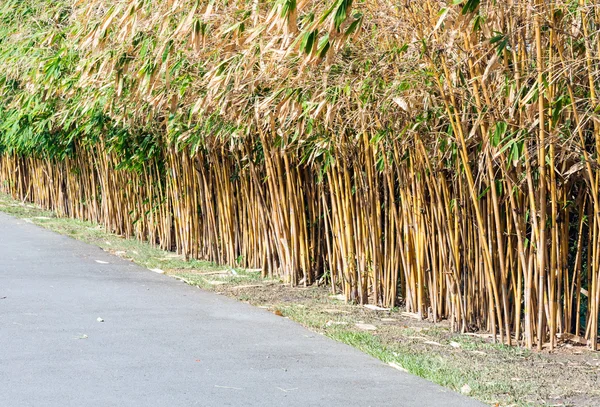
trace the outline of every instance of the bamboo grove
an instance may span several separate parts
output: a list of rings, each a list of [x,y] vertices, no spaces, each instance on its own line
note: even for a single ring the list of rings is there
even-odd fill
[[[256,269],[296,286],[325,282],[352,301],[390,306],[404,304],[408,311],[433,320],[449,319],[455,331],[488,330],[501,342],[541,348],[569,336],[584,338],[594,350],[598,345],[600,254],[600,123],[598,98],[600,43],[600,4],[586,0],[439,1],[266,0],[4,0],[0,5],[0,188],[18,198],[34,202],[63,215],[100,222],[110,231],[137,238],[193,258]]]

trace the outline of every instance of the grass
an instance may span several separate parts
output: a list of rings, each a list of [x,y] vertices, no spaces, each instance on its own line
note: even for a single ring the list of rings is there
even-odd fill
[[[600,405],[600,391],[597,387],[600,371],[597,365],[589,364],[593,354],[584,349],[565,347],[561,352],[541,353],[491,343],[486,335],[473,336],[453,334],[445,323],[435,324],[414,319],[396,308],[389,311],[376,311],[342,302],[335,298],[327,287],[291,288],[277,280],[262,279],[259,273],[240,269],[234,269],[196,260],[186,261],[182,256],[158,249],[145,242],[124,238],[107,232],[97,224],[66,218],[58,218],[53,213],[32,205],[16,201],[0,193],[0,211],[51,230],[94,245],[150,269],[158,269],[191,285],[232,297],[266,309],[295,321],[312,330],[354,347],[399,369],[404,370],[453,390],[460,391],[491,405],[516,406],[546,406]],[[373,332],[362,329],[356,324],[369,324],[376,328]],[[544,368],[544,375],[538,374]]]

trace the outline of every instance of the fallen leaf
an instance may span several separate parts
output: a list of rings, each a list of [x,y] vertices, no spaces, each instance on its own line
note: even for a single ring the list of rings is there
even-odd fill
[[[426,337],[420,336],[408,336],[407,339],[418,340],[425,340],[426,342],[427,338]]]
[[[212,275],[216,275],[222,277],[226,277],[230,275],[224,270],[220,270],[222,271],[204,272],[194,273],[194,274],[203,276]]]
[[[395,97],[397,98],[393,98],[393,101],[401,108],[405,111],[408,112],[410,111],[408,104],[405,99],[404,99],[400,97]]]
[[[323,312],[325,312],[329,314],[337,314],[339,313],[344,314],[348,314],[351,312],[342,310],[334,309],[323,309]]]
[[[363,307],[376,311],[390,311],[390,308],[384,308],[374,305],[370,304],[367,304]]]
[[[206,280],[207,283],[213,285],[225,285],[226,283],[227,282],[220,281],[210,280]]]
[[[348,322],[340,321],[328,321],[326,324],[327,327],[334,325],[348,325]]]
[[[282,318],[283,314],[278,308],[277,310],[273,311],[274,314],[278,316],[281,316]]]
[[[377,330],[377,327],[373,325],[370,324],[358,323],[354,325],[360,329],[368,331],[373,331]]]
[[[493,334],[484,334],[467,332],[463,334],[465,335],[482,338],[488,339],[492,339],[493,338]]]
[[[244,390],[241,388],[226,386],[215,385],[216,388],[230,389],[239,390]]]
[[[232,287],[232,290],[243,289],[256,288],[261,287],[263,286],[259,284],[257,285],[243,285]]]
[[[191,281],[184,278],[185,277],[178,276],[174,276],[174,278],[185,283],[189,285],[194,285]]]
[[[396,369],[401,371],[409,373],[407,372],[409,371],[405,369],[396,363],[394,362],[389,362],[388,365]]]

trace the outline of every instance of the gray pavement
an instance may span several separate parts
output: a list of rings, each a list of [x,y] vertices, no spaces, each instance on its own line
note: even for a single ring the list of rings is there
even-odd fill
[[[94,247],[0,213],[0,407],[41,406],[418,406],[477,406],[481,404],[421,379],[394,369],[350,347],[331,340],[266,311],[188,286],[171,278],[151,272]]]

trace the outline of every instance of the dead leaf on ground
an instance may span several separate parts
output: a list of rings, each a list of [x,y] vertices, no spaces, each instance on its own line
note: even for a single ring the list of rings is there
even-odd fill
[[[340,321],[328,321],[326,324],[327,327],[334,325],[348,325],[348,322]]]
[[[281,390],[281,391],[286,393],[291,391],[298,390],[298,388],[284,389],[280,387],[277,387],[277,389]]]
[[[220,270],[222,271],[204,272],[198,272],[193,274],[198,275],[205,276],[208,275],[214,275],[226,277],[230,275],[229,274],[226,270]]]
[[[350,312],[342,310],[334,309],[323,309],[323,312],[325,312],[329,314],[336,314],[340,313],[345,314],[350,314]]]
[[[485,334],[468,332],[463,335],[465,335],[482,338],[487,339],[493,339],[493,335],[491,334]]]
[[[428,340],[428,338],[420,336],[408,336],[407,339],[417,340],[426,341]]]
[[[371,304],[368,304],[364,305],[365,308],[376,311],[390,311],[390,308],[384,308]]]
[[[244,390],[241,388],[226,386],[215,385],[215,388],[229,389],[238,390]]]
[[[358,323],[354,325],[360,329],[368,331],[373,331],[377,330],[377,327],[371,324],[360,323]]]
[[[394,362],[389,362],[388,365],[396,369],[401,371],[409,373],[407,372],[409,371],[403,368],[403,367],[398,364]]]
[[[257,284],[255,285],[244,285],[236,286],[231,288],[232,290],[245,289],[256,288],[261,287],[264,285]]]
[[[208,284],[213,285],[223,285],[227,284],[227,283],[223,281],[209,280],[205,280]]]
[[[185,283],[189,285],[195,285],[194,283],[187,279],[183,277],[174,275],[174,278]]]

